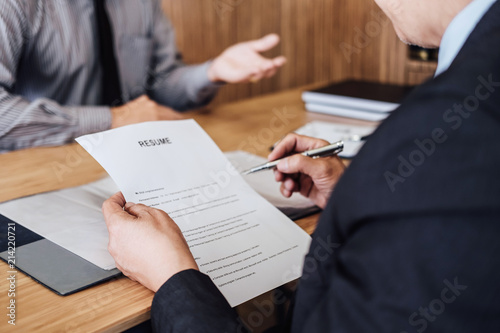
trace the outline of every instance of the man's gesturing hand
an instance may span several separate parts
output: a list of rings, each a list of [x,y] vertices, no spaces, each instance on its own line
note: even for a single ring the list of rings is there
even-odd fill
[[[208,71],[208,76],[211,81],[216,82],[238,83],[251,81],[254,82],[264,78],[269,78],[276,74],[277,70],[286,63],[286,58],[282,56],[271,59],[265,58],[259,54],[273,48],[278,44],[280,39],[278,35],[274,34],[270,34],[260,39],[237,44],[226,49],[222,54],[213,61]]]
[[[343,164],[337,156],[315,159],[301,155],[293,155],[280,162],[275,171],[275,177],[276,181],[281,182],[281,192],[285,197],[289,197],[295,192],[299,192],[304,196],[309,198],[319,207],[324,208],[338,180],[343,173],[345,168]],[[268,157],[271,161],[308,150],[322,147],[329,144],[327,141],[299,135],[295,134],[289,134],[279,143]]]
[[[115,261],[118,269],[131,279],[140,283],[149,289],[155,292],[161,287],[163,283],[178,272],[189,269],[199,269],[180,230],[173,220],[163,211],[140,204],[126,203],[122,193],[117,193],[103,203],[103,211],[109,234],[109,244],[108,249]]]
[[[183,117],[176,111],[170,108],[158,104],[154,101],[150,99],[147,95],[143,95],[134,100],[133,100],[122,106],[116,107],[111,109],[112,117],[112,128],[115,128],[127,125],[149,121],[166,120],[172,120],[183,119]]]

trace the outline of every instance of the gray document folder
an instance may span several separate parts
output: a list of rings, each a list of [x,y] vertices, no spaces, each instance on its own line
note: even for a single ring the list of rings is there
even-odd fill
[[[35,280],[58,294],[63,296],[68,295],[105,281],[121,274],[118,269],[108,270],[104,270],[22,226],[0,215],[0,258],[9,264],[14,262],[15,268],[11,270],[24,272]],[[15,238],[15,252],[8,252],[10,246],[12,251],[12,243],[9,244],[9,235],[11,240]],[[15,262],[9,261],[13,255]]]

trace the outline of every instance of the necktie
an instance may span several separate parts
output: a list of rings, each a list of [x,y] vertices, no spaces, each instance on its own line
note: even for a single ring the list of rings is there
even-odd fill
[[[99,57],[103,73],[103,90],[102,101],[104,105],[113,106],[121,105],[121,91],[115,54],[114,51],[114,43],[113,34],[111,30],[111,26],[105,7],[105,0],[94,0],[94,5],[98,28],[99,40],[99,49],[100,47]]]

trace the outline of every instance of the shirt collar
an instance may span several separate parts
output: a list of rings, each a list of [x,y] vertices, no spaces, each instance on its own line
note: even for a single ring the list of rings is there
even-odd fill
[[[468,38],[479,22],[496,0],[474,0],[457,15],[452,21],[444,33],[441,43],[438,59],[438,64],[435,76],[437,76],[447,70],[458,54]]]

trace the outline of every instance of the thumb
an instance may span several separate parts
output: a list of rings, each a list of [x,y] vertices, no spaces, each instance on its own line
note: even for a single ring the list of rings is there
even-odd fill
[[[318,167],[320,163],[320,159],[314,159],[300,154],[296,154],[286,158],[280,162],[277,166],[278,171],[287,174],[294,174],[299,173],[307,175],[314,179],[317,175],[318,171],[322,169]]]
[[[260,39],[249,42],[252,49],[253,48],[255,51],[260,52],[264,52],[269,50],[274,47],[279,43],[280,39],[280,37],[276,34],[270,34],[265,36]]]
[[[126,203],[123,193],[119,192],[114,195],[105,201],[102,206],[102,210],[106,223],[109,227],[109,224],[116,220],[125,219],[131,218],[130,216],[126,211],[122,210]]]

